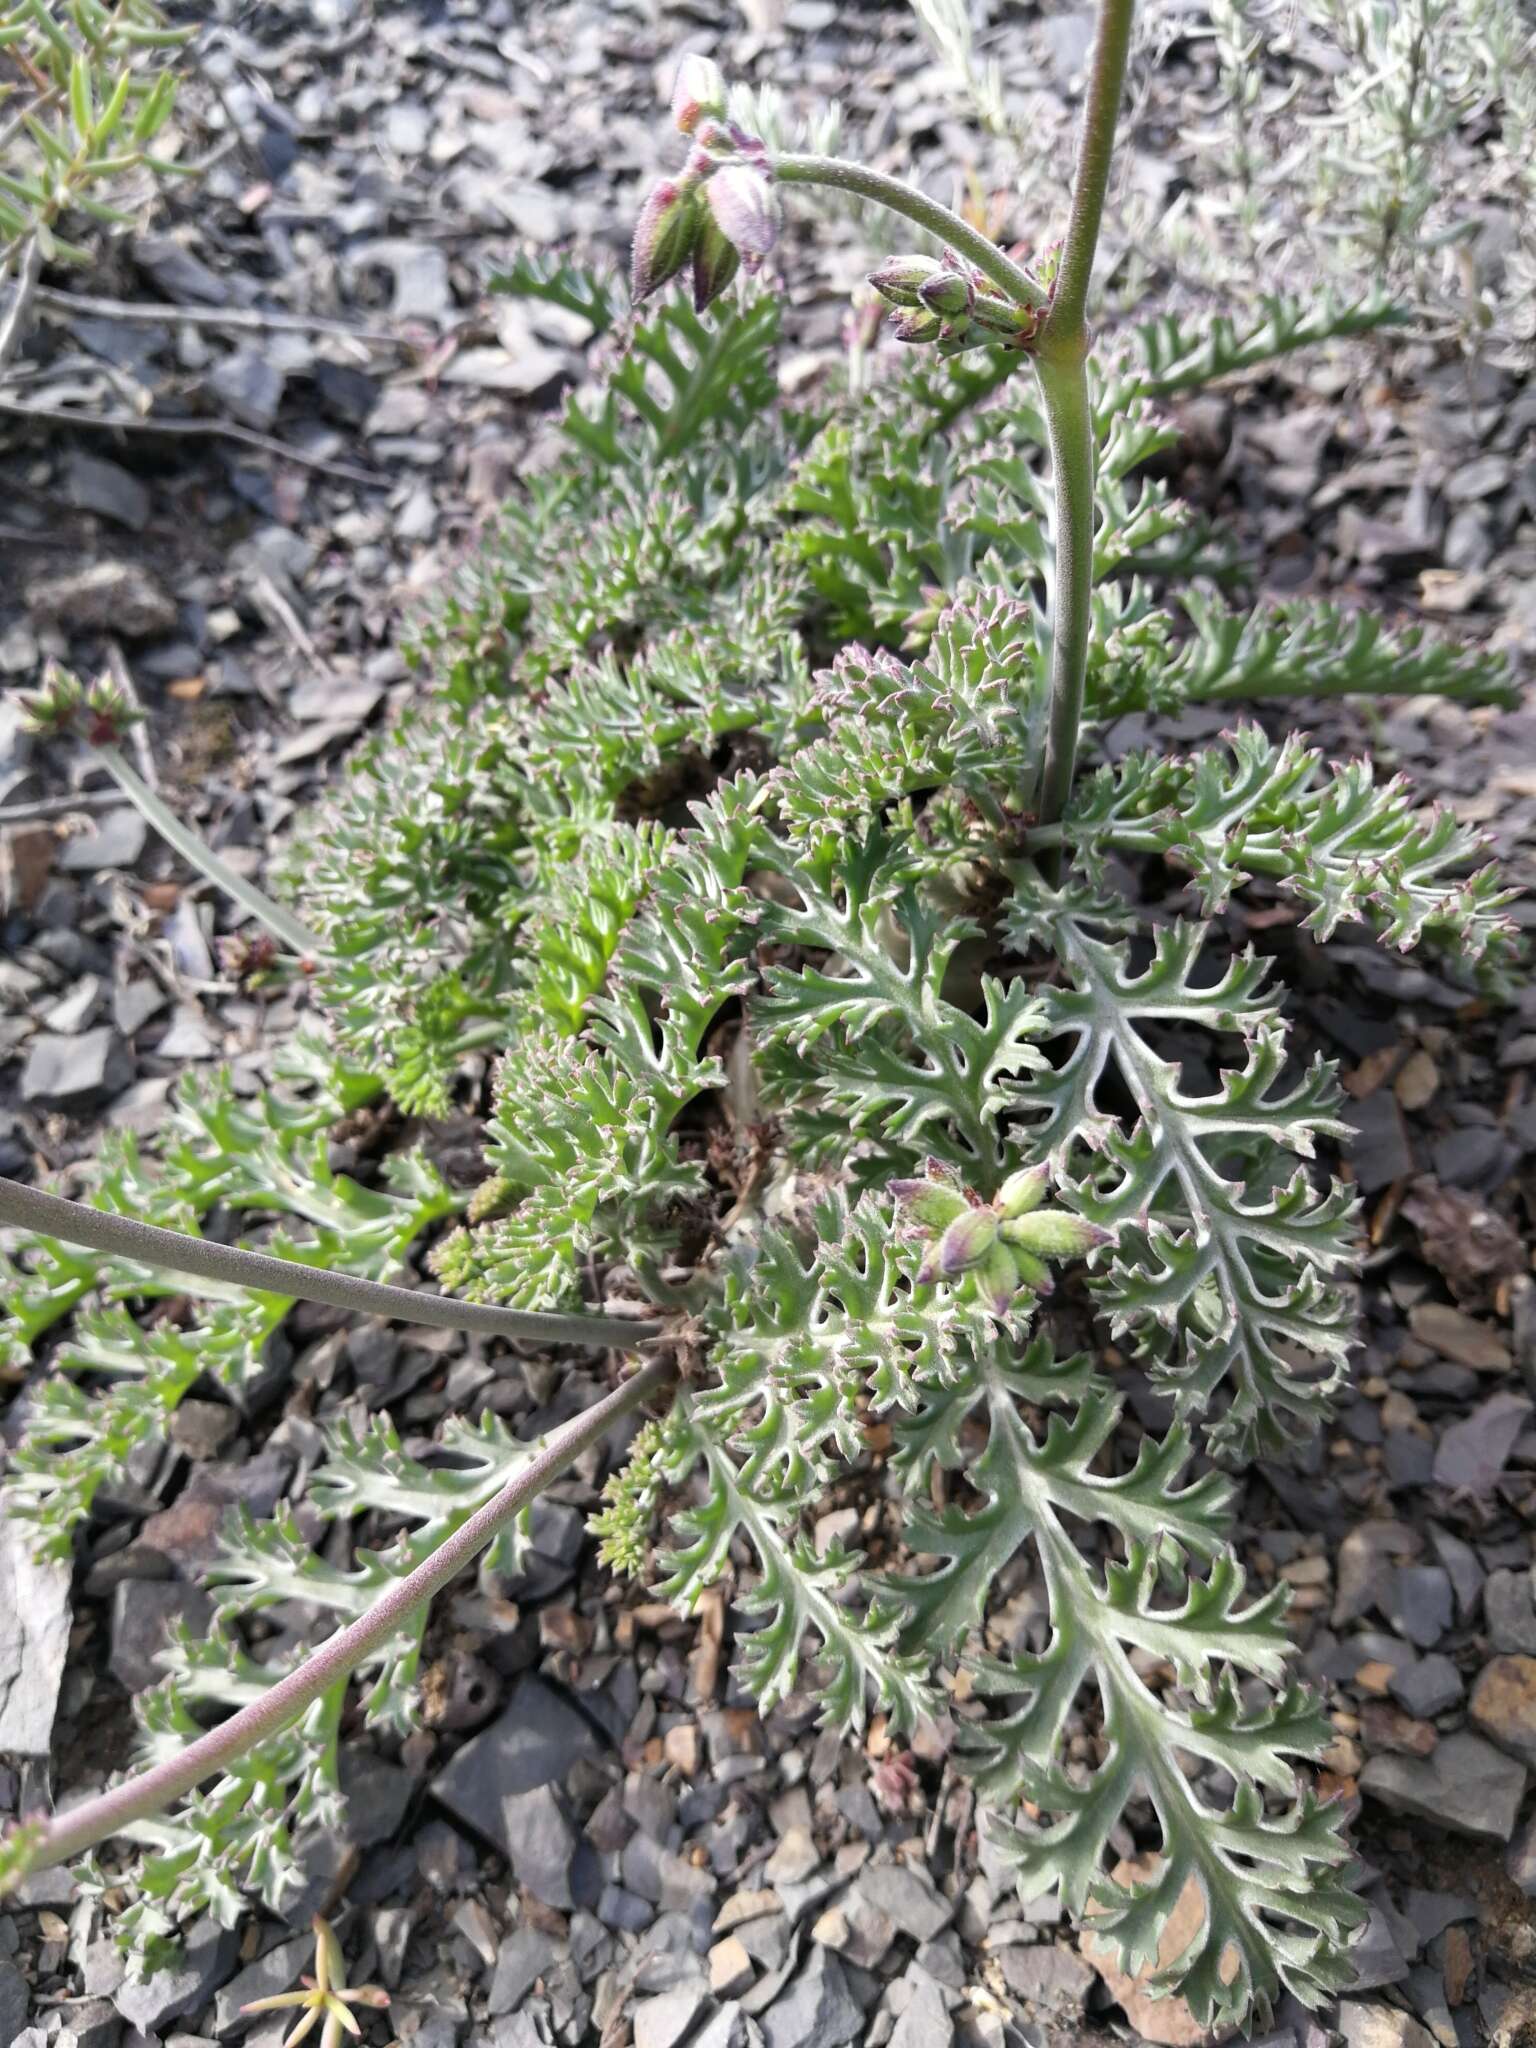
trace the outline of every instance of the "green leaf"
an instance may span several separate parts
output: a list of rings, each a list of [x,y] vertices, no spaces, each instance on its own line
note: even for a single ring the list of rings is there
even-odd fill
[[[927,1151],[948,1160],[984,1195],[992,1193],[1016,1162],[999,1142],[999,1118],[1026,1099],[1025,1077],[1045,1065],[1033,1042],[1042,1028],[1043,1009],[1021,981],[979,980],[980,1018],[944,993],[957,950],[978,929],[971,918],[945,914],[923,897],[907,872],[912,853],[902,837],[872,826],[861,841],[845,844],[830,836],[781,867],[802,907],[766,902],[758,917],[761,936],[785,947],[830,953],[837,967],[771,968],[767,977],[770,993],[753,1011],[762,1044],[764,1083],[806,1133],[813,1156],[821,1155],[838,1127],[882,1142],[887,1169],[910,1170]]]
[[[774,797],[792,834],[810,838],[872,814],[899,797],[949,784],[999,829],[1021,810],[1044,744],[1046,672],[1032,614],[1022,605],[998,598],[948,609],[939,620],[925,655],[909,664],[856,647],[843,649],[831,670],[820,674],[809,712],[823,731],[792,750],[773,778]]]
[[[1207,319],[1198,330],[1179,314],[1164,314],[1135,328],[1135,349],[1144,366],[1141,375],[1146,389],[1158,396],[1170,396],[1333,338],[1351,337],[1406,322],[1407,314],[1384,292],[1373,286],[1357,299],[1340,299],[1330,292],[1297,297],[1281,293],[1262,294],[1256,311],[1238,319],[1219,314]]]
[[[1317,1138],[1346,1136],[1331,1067],[1319,1063],[1285,1091],[1283,1029],[1278,1012],[1262,995],[1263,969],[1251,955],[1236,958],[1214,984],[1190,983],[1206,935],[1200,926],[1165,927],[1144,973],[1133,976],[1117,950],[1063,918],[1060,937],[1071,985],[1045,994],[1049,1031],[1072,1046],[1039,1090],[1048,1107],[1034,1137],[1038,1152],[1063,1164],[1085,1148],[1089,1172],[1069,1193],[1087,1218],[1118,1233],[1118,1245],[1093,1282],[1114,1329],[1138,1336],[1181,1417],[1204,1411],[1224,1384],[1231,1403],[1208,1427],[1212,1444],[1233,1452],[1274,1446],[1319,1424],[1345,1369],[1350,1339],[1348,1305],[1332,1277],[1355,1261],[1354,1196],[1340,1183],[1321,1194],[1285,1159],[1309,1160]],[[1178,1068],[1155,1051],[1147,1030],[1165,1021],[1242,1036],[1248,1046],[1245,1067],[1223,1073],[1215,1095],[1186,1094]],[[1140,1121],[1126,1134],[1098,1096],[1109,1071],[1130,1090]]]
[[[963,1642],[980,1625],[992,1584],[1027,1545],[1035,1546],[1049,1604],[1049,1632],[1042,1650],[972,1661],[973,1690],[1006,1711],[960,1724],[961,1757],[989,1804],[1026,1802],[1034,1818],[990,1825],[1026,1899],[1054,1886],[1069,1913],[1095,1904],[1094,1933],[1132,1971],[1150,1956],[1190,1877],[1198,1880],[1205,1913],[1196,1937],[1160,1978],[1158,1988],[1184,1996],[1202,2025],[1221,2024],[1268,2005],[1283,1987],[1314,2003],[1349,1981],[1348,1944],[1366,1909],[1337,1879],[1349,1853],[1338,1832],[1341,1815],[1296,1792],[1293,1759],[1318,1755],[1333,1732],[1317,1702],[1293,1686],[1254,1704],[1236,1684],[1239,1671],[1273,1682],[1289,1654],[1282,1587],[1244,1606],[1242,1568],[1220,1545],[1228,1490],[1213,1474],[1179,1488],[1189,1441],[1177,1430],[1160,1446],[1145,1442],[1135,1468],[1116,1479],[1095,1469],[1119,1411],[1101,1392],[1087,1394],[1073,1423],[1054,1422],[1042,1441],[1024,1425],[1010,1369],[990,1361],[961,1400],[980,1409],[987,1440],[978,1456],[951,1424],[945,1463],[961,1471],[981,1504],[911,1509],[908,1545],[944,1560],[932,1572],[883,1579],[882,1592],[906,1607],[903,1643]],[[1124,1888],[1106,1874],[1111,1835],[1138,1794],[1150,1798],[1161,1836],[1161,1865],[1152,1884]],[[1094,1573],[1064,1523],[1105,1523],[1126,1541],[1126,1561]],[[1069,1720],[1085,1686],[1098,1693],[1103,1725],[1085,1763],[1066,1765]],[[1212,1804],[1183,1768],[1186,1757],[1217,1766],[1236,1786],[1227,1808]],[[1189,1552],[1210,1560],[1203,1578],[1187,1567]],[[1272,1819],[1265,1814],[1264,1789],[1284,1804]],[[1158,1690],[1155,1669],[1172,1675]]]
[[[608,332],[618,312],[621,287],[617,271],[592,269],[563,255],[519,250],[506,270],[493,271],[486,279],[486,289],[492,294],[539,301],[558,307],[589,323],[596,336]]]
[[[76,51],[71,58],[68,84],[71,115],[77,134],[83,142],[91,139],[96,119],[90,72],[84,55]]]
[[[1511,948],[1514,928],[1502,910],[1511,897],[1489,866],[1465,872],[1484,850],[1484,842],[1441,809],[1418,810],[1402,777],[1381,784],[1364,758],[1329,768],[1295,734],[1274,743],[1258,727],[1245,726],[1229,736],[1226,744],[1181,761],[1146,753],[1098,771],[1074,796],[1062,830],[1091,874],[1109,849],[1158,854],[1192,874],[1207,917],[1224,907],[1233,890],[1254,876],[1264,876],[1309,908],[1303,925],[1327,939],[1348,918],[1374,925],[1382,943],[1406,949],[1427,939],[1496,971]]]
[[[861,1610],[845,1604],[845,1595],[863,1559],[834,1542],[818,1557],[807,1538],[795,1528],[795,1501],[765,1484],[756,1458],[741,1466],[701,1431],[690,1439],[685,1456],[703,1461],[708,1489],[705,1500],[676,1517],[673,1527],[685,1546],[661,1559],[668,1576],[656,1590],[687,1612],[726,1568],[732,1539],[743,1538],[756,1556],[758,1580],[739,1594],[739,1603],[758,1623],[746,1638],[738,1675],[765,1711],[788,1695],[799,1677],[806,1634],[818,1638],[825,1677],[817,1687],[821,1724],[846,1731],[862,1728],[871,1698],[899,1731],[936,1711],[936,1699],[923,1676],[928,1659],[897,1649],[898,1618],[876,1598]]]
[[[765,294],[744,308],[721,304],[706,316],[696,315],[685,300],[671,296],[632,329],[627,355],[616,365],[600,407],[590,412],[573,397],[562,422],[565,435],[609,469],[643,469],[694,448],[707,431],[720,447],[754,427],[777,396],[772,357],[780,326],[778,300]]]

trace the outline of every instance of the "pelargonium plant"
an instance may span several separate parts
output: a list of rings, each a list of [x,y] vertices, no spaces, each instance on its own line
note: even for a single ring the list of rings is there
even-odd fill
[[[562,461],[530,485],[416,638],[436,687],[361,754],[294,864],[300,911],[244,890],[239,907],[270,930],[231,959],[309,976],[329,1037],[292,1048],[289,1083],[254,1101],[188,1082],[156,1162],[119,1140],[85,1204],[5,1183],[0,1218],[26,1233],[11,1278],[10,1359],[75,1319],[35,1397],[12,1502],[66,1556],[101,1484],[200,1378],[239,1391],[295,1299],[644,1363],[583,1368],[600,1397],[540,1442],[458,1415],[429,1459],[408,1453],[390,1420],[332,1428],[305,1506],[376,1540],[318,1553],[290,1513],[230,1527],[216,1630],[169,1646],[166,1681],[138,1701],[146,1767],[9,1840],[10,1875],[125,1841],[145,1853],[84,1872],[131,1897],[118,1929],[150,1957],[188,1915],[284,1897],[305,1823],[335,1816],[341,1706],[357,1673],[370,1723],[409,1726],[427,1600],[478,1556],[516,1564],[532,1498],[628,1416],[628,1445],[593,1524],[605,1559],[688,1609],[729,1574],[741,1612],[739,1680],[768,1707],[811,1679],[825,1723],[853,1733],[876,1711],[896,1736],[946,1713],[996,1851],[1028,1897],[1052,1890],[1104,1950],[1212,2023],[1252,2019],[1284,1989],[1315,2006],[1349,1982],[1359,1904],[1339,1812],[1307,1779],[1331,1728],[1292,1670],[1284,1586],[1250,1592],[1231,1542],[1232,1469],[1322,1428],[1349,1365],[1357,1242],[1354,1190],[1317,1164],[1346,1135],[1332,1066],[1292,1058],[1284,992],[1229,934],[1237,898],[1279,899],[1319,939],[1349,921],[1496,979],[1511,933],[1474,837],[1390,780],[1247,722],[1208,747],[1082,765],[1094,729],[1121,712],[1348,690],[1498,695],[1499,665],[1326,607],[1231,608],[1228,552],[1142,470],[1173,438],[1156,401],[1312,341],[1381,324],[1389,306],[1273,299],[1198,336],[1168,318],[1096,349],[1086,311],[1132,27],[1132,0],[1102,0],[1066,233],[1030,260],[883,173],[769,143],[707,61],[686,62],[674,106],[684,159],[639,210],[633,298],[691,288],[632,320],[601,403],[571,402]],[[874,270],[908,366],[806,411],[777,400],[774,297],[753,284],[802,185],[890,209],[931,244]],[[452,1187],[421,1150],[394,1155],[379,1187],[331,1167],[326,1132],[385,1098],[428,1120],[461,1098],[484,1048],[497,1051],[479,1188]],[[518,264],[500,284],[620,327],[618,283],[565,261]],[[276,1599],[308,1603],[318,1640],[271,1663],[249,1654],[238,1624]],[[38,716],[113,753],[122,707],[56,681]],[[865,1489],[873,1556],[809,1534],[834,1483]],[[1122,1389],[1136,1371],[1161,1401],[1162,1433],[1132,1424]],[[285,1220],[263,1252],[223,1242],[237,1213]],[[385,1283],[426,1242],[443,1294]],[[995,1592],[1034,1574],[1034,1619],[1002,1619]],[[1177,1954],[1162,1937],[1192,1887],[1200,1909]],[[1134,1880],[1114,1875],[1127,1830],[1151,1852]],[[191,1303],[174,1321],[133,1312],[172,1292]]]

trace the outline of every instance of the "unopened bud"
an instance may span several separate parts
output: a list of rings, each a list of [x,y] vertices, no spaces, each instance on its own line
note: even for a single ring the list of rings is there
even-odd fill
[[[918,296],[923,306],[932,312],[948,317],[968,314],[976,299],[975,287],[969,279],[952,270],[941,269],[919,288]]]
[[[900,313],[893,318],[892,330],[897,340],[906,343],[925,343],[938,340],[943,328],[941,317],[920,306],[913,310]]]
[[[902,308],[918,308],[922,303],[920,294],[925,286],[942,274],[938,262],[921,255],[891,257],[868,277],[868,282],[890,305]]]
[[[927,1179],[891,1181],[890,1191],[914,1219],[935,1228],[943,1228],[968,1209],[965,1199],[957,1190]]]
[[[740,264],[739,252],[722,232],[712,212],[705,208],[693,252],[693,299],[695,310],[701,313],[725,291],[735,276]]]
[[[996,333],[1012,336],[1032,336],[1040,324],[1040,313],[1035,309],[1016,305],[999,297],[984,293],[976,295],[970,314],[977,325]]]
[[[723,75],[714,61],[699,53],[690,53],[684,57],[678,71],[671,100],[671,114],[677,128],[685,135],[692,135],[702,118],[724,119],[726,103],[726,89]]]
[[[1069,1211],[1057,1209],[1043,1209],[1008,1220],[1000,1228],[1010,1243],[1042,1256],[1059,1258],[1081,1256],[1112,1239],[1112,1233]]]
[[[1012,1220],[1039,1207],[1044,1198],[1048,1183],[1048,1168],[1043,1164],[1017,1171],[1005,1180],[997,1196],[995,1206],[1001,1218]]]
[[[1032,1253],[1012,1246],[1011,1253],[1019,1278],[1019,1285],[1033,1294],[1041,1296],[1050,1294],[1053,1290],[1053,1282],[1049,1270],[1042,1260]]]
[[[706,188],[707,201],[720,231],[751,270],[771,251],[777,238],[778,218],[777,202],[770,178],[764,169],[742,162],[724,164],[713,174]]]
[[[683,268],[693,250],[702,221],[702,210],[696,184],[663,179],[653,185],[642,205],[636,226],[632,255],[632,297],[637,305]]]
[[[118,746],[130,727],[143,716],[111,680],[104,679],[86,688],[75,675],[55,661],[49,661],[39,691],[19,694],[28,727],[33,731],[50,737],[83,739],[96,747]]]
[[[976,1283],[987,1305],[995,1315],[1002,1316],[1006,1314],[1020,1288],[1021,1276],[1015,1255],[1002,1242],[994,1243],[981,1262],[975,1274]]]
[[[998,1234],[997,1219],[988,1209],[968,1209],[947,1227],[937,1249],[938,1267],[942,1277],[951,1278],[980,1262],[995,1244]]]

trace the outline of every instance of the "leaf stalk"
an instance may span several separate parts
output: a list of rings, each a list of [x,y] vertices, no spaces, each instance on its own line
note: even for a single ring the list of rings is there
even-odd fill
[[[264,1695],[176,1755],[48,1821],[9,1878],[14,1883],[29,1871],[71,1859],[135,1823],[165,1810],[208,1777],[289,1725],[407,1622],[412,1612],[442,1589],[583,1452],[599,1442],[614,1424],[670,1383],[675,1370],[670,1360],[654,1361],[581,1414],[553,1432],[528,1464],[493,1498],[448,1536],[420,1566],[393,1585],[369,1612],[328,1639]]]
[[[531,1312],[427,1294],[187,1235],[85,1205],[0,1177],[0,1224],[40,1233],[116,1257],[220,1283],[263,1290],[342,1309],[432,1327],[608,1348],[632,1348],[661,1333],[662,1324],[592,1314]]]
[[[92,752],[143,816],[184,859],[302,958],[319,959],[326,951],[323,940],[291,912],[230,867],[196,832],[192,831],[139,775],[114,744],[94,745]]]

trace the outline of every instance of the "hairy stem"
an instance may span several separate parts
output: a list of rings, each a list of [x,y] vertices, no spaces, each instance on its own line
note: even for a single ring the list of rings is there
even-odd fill
[[[1089,338],[1085,315],[1087,294],[1102,217],[1136,0],[1101,0],[1094,56],[1085,107],[1069,223],[1050,308],[1041,331],[1036,356],[1051,453],[1055,506],[1055,568],[1052,597],[1051,690],[1046,753],[1037,808],[1042,822],[1050,825],[1062,815],[1074,780],[1090,638],[1095,471],[1094,438],[1086,368]]]
[[[1042,311],[1048,303],[1046,292],[995,244],[950,209],[896,179],[853,162],[813,155],[785,154],[774,159],[775,178],[782,184],[822,185],[867,199],[898,213],[956,251],[990,279],[1007,298],[1021,306]]]
[[[1072,789],[1085,692],[1090,638],[1095,504],[1095,459],[1094,430],[1084,360],[1062,363],[1042,357],[1037,366],[1045,413],[1055,499],[1054,556],[1050,606],[1051,666],[1046,750],[1037,810],[1043,823],[1060,819]]]
[[[1100,0],[1095,46],[1086,97],[1069,219],[1050,309],[1041,333],[1041,353],[1086,351],[1086,302],[1100,229],[1130,44],[1136,0]]]
[[[503,1489],[451,1534],[423,1563],[387,1591],[370,1612],[326,1640],[305,1661],[254,1702],[168,1760],[49,1820],[25,1860],[25,1871],[68,1860],[133,1823],[160,1812],[195,1789],[201,1781],[292,1723],[314,1702],[381,1645],[479,1553],[568,1466],[630,1411],[667,1386],[675,1371],[670,1361],[655,1361],[548,1437],[542,1449]]]
[[[661,1332],[661,1324],[592,1314],[531,1312],[431,1295],[197,1238],[75,1202],[0,1177],[0,1224],[28,1230],[149,1266],[420,1325],[605,1348],[632,1348]]]
[[[294,914],[229,867],[141,778],[115,745],[95,746],[93,753],[140,812],[185,860],[301,957],[320,958],[325,952],[324,942]]]

